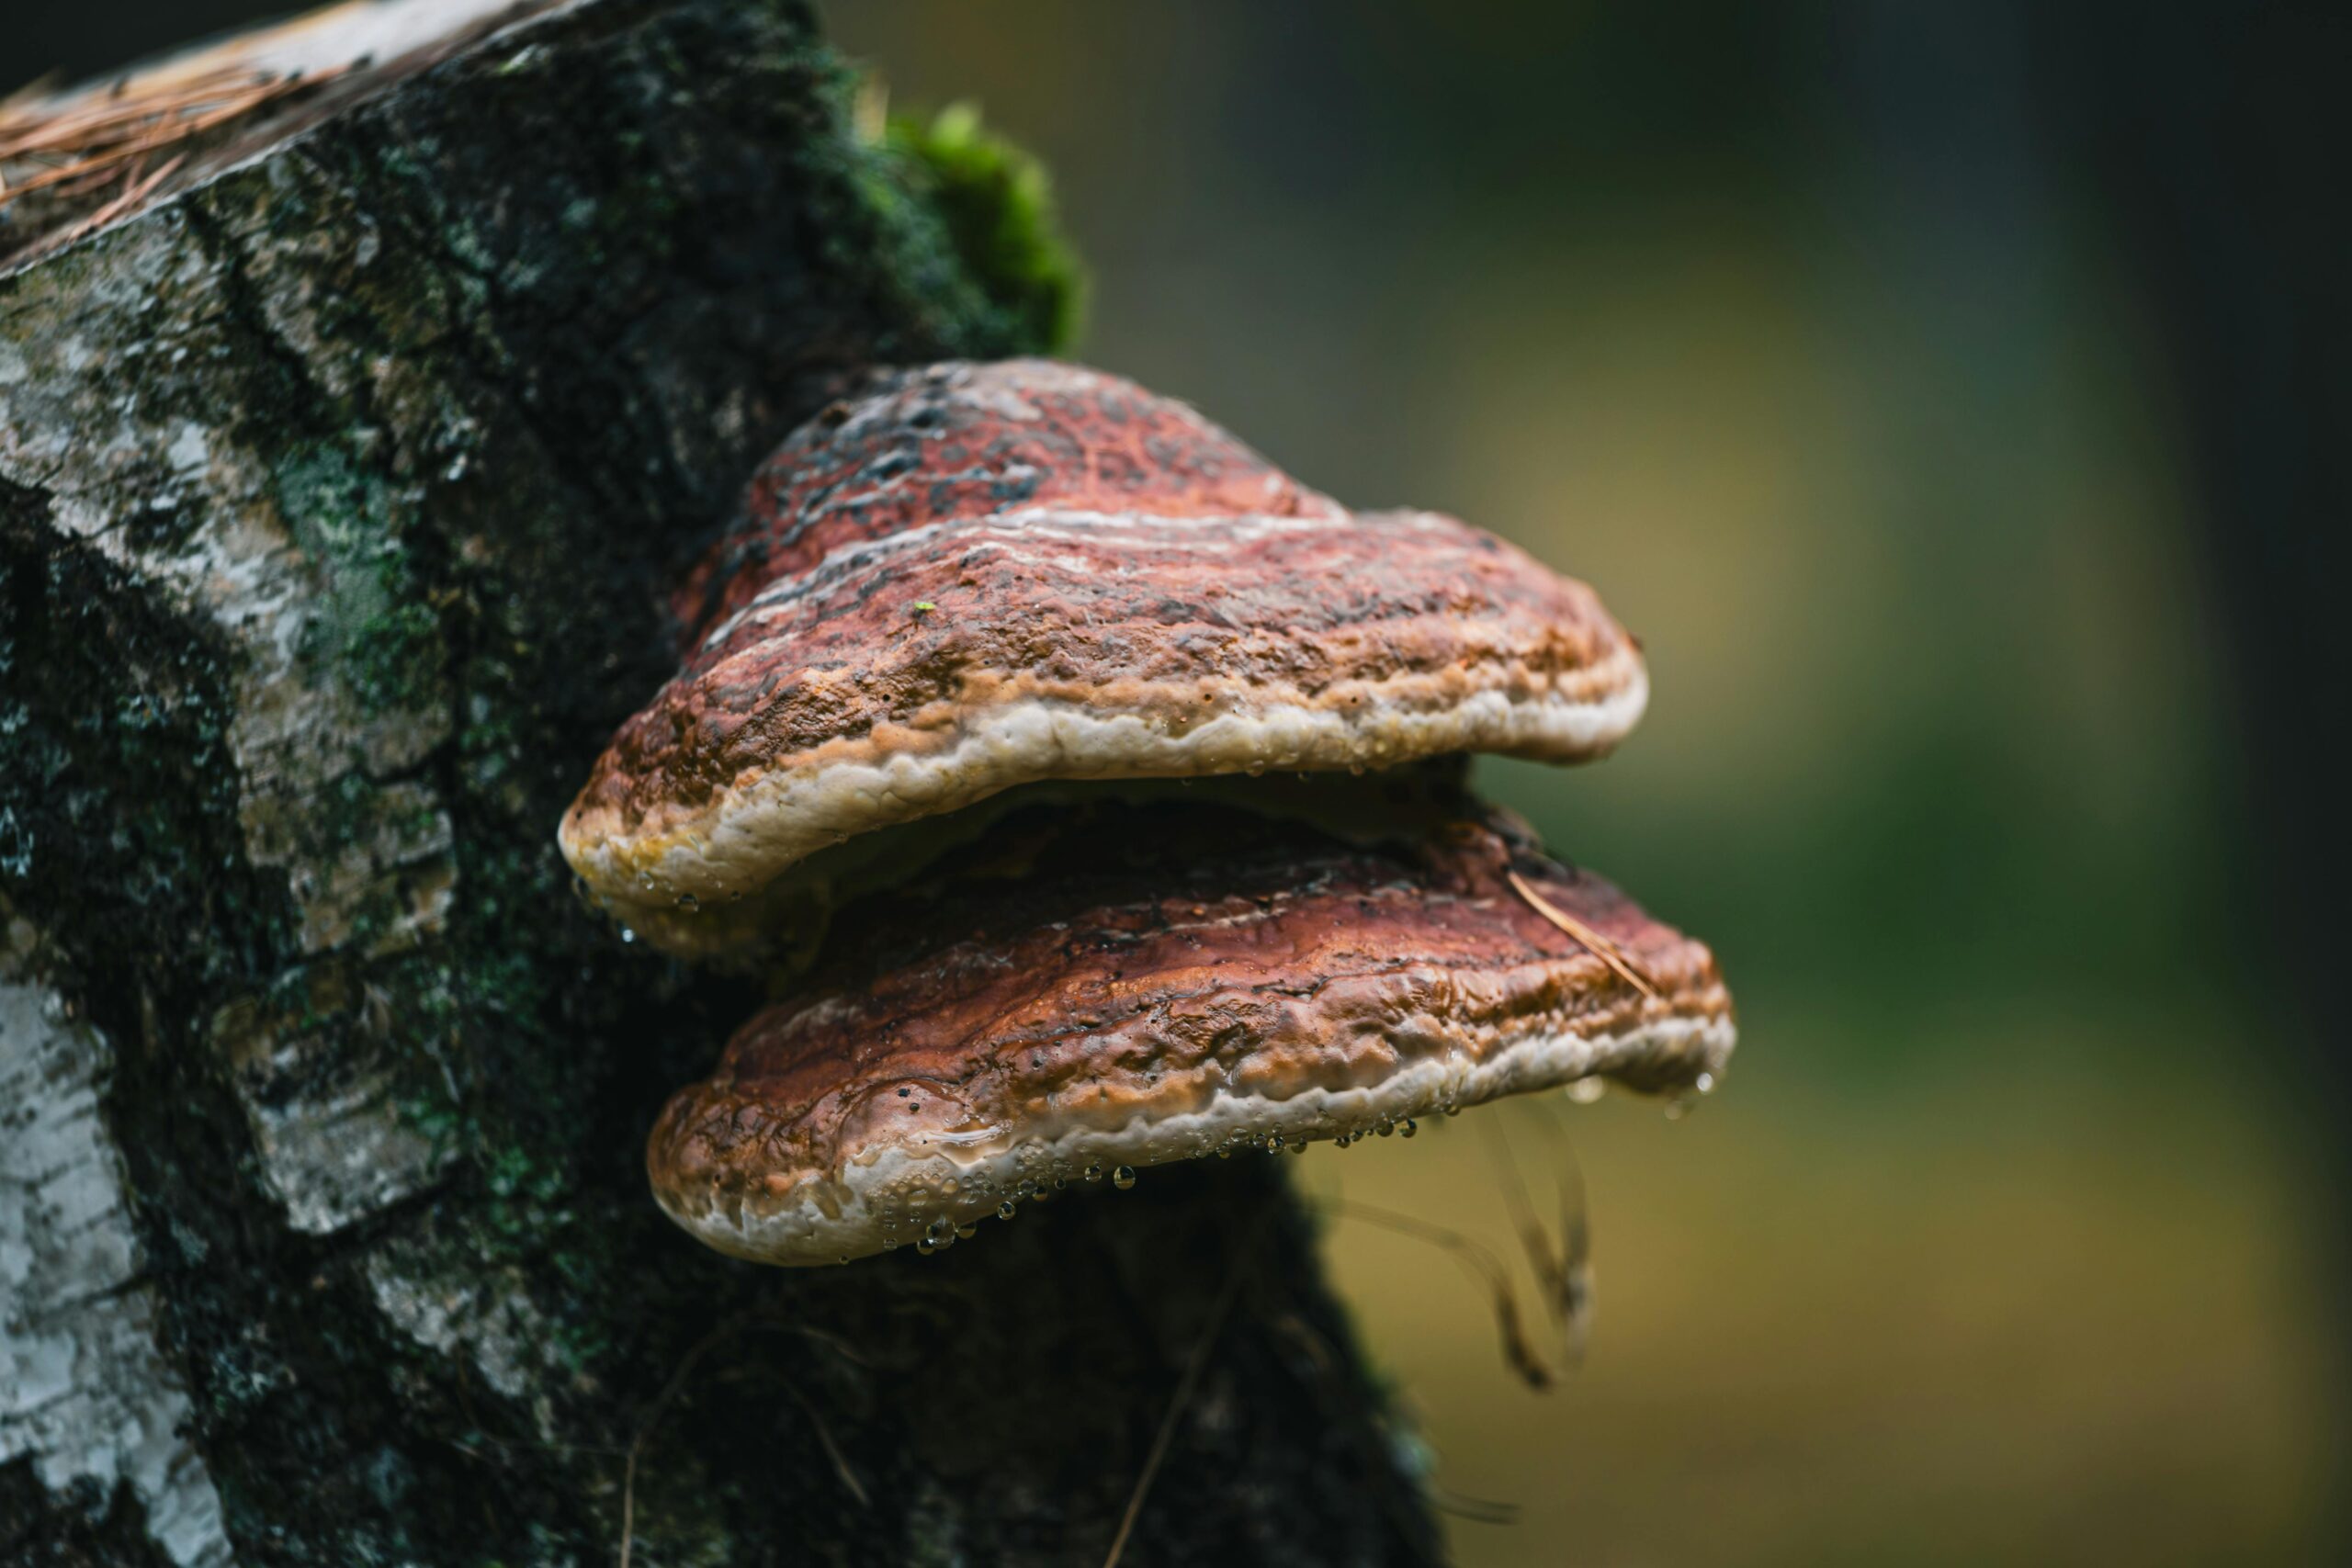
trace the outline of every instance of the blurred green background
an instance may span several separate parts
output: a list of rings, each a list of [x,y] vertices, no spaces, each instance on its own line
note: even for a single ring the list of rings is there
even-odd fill
[[[2177,20],[2197,7],[1909,6],[1844,0],[1777,7],[1492,0],[834,0],[829,26],[910,113],[967,100],[1046,161],[1094,284],[1079,356],[1194,401],[1307,480],[1351,502],[1451,510],[1593,581],[1650,649],[1653,713],[1616,759],[1576,773],[1488,761],[1481,777],[1551,839],[1716,945],[1740,999],[1744,1043],[1724,1089],[1681,1122],[1624,1099],[1488,1110],[1532,1156],[1542,1115],[1568,1128],[1590,1192],[1599,1315],[1582,1371],[1539,1396],[1507,1373],[1480,1290],[1424,1244],[1343,1219],[1328,1233],[1331,1266],[1453,1495],[1516,1506],[1514,1523],[1449,1522],[1464,1565],[2342,1562],[2343,1411],[2340,1078],[2317,1082],[2267,883],[2258,704],[2244,624],[2196,456],[2218,403],[2291,436],[2288,414],[2181,376],[2153,283],[2213,258],[2191,246],[2156,256],[2116,209],[2131,175],[2182,197],[2180,230],[2239,246],[2229,276],[2264,276],[2276,233],[2245,232],[2217,203],[2249,179],[2196,139],[2209,88],[2284,99],[2270,78],[2217,84]],[[1451,1224],[1508,1249],[1507,1212],[1476,1116],[1294,1165],[1306,1189]],[[260,0],[117,0],[9,17],[9,58],[74,73],[281,6]],[[2276,357],[2279,299],[2256,290],[2213,340]],[[2101,118],[2136,101],[2171,114],[2168,162],[2154,162]],[[2307,82],[2343,57],[2283,37],[2266,45],[2277,80]],[[2123,80],[2155,57],[2187,81]],[[2319,147],[2289,116],[2277,145]]]
[[[1563,1118],[1589,1185],[1599,1312],[1584,1370],[1549,1395],[1524,1392],[1503,1367],[1485,1297],[1442,1254],[1358,1222],[1334,1222],[1329,1253],[1371,1348],[1417,1416],[1447,1489],[1518,1506],[1514,1524],[1449,1521],[1464,1564],[2326,1562],[2342,1367],[2325,1314],[2335,1199],[2275,1040],[2291,1023],[2247,919],[2227,651],[2200,563],[2178,401],[2149,344],[2150,315],[2034,107],[2030,58],[2006,8],[1938,17],[1860,6],[1736,12],[1640,6],[837,0],[831,31],[888,82],[894,113],[966,101],[1046,160],[1095,284],[1078,356],[1193,401],[1311,483],[1354,502],[1453,510],[1596,584],[1651,652],[1652,715],[1617,758],[1581,772],[1487,761],[1480,776],[1551,839],[1716,945],[1740,1000],[1743,1045],[1724,1090],[1679,1123],[1637,1101],[1485,1112]],[[1312,1154],[1296,1168],[1307,1188],[1454,1224],[1509,1250],[1509,1221],[1475,1117],[1415,1139]]]

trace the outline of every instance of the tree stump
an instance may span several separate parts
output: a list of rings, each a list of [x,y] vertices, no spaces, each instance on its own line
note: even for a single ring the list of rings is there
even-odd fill
[[[858,123],[854,78],[786,0],[412,1],[356,6],[36,108],[94,117],[178,92],[184,134],[0,212],[0,1561],[28,1563],[909,1563],[1101,1562],[1165,1419],[1170,1443],[1125,1556],[1129,1564],[1423,1561],[1436,1552],[1402,1440],[1372,1392],[1275,1160],[1171,1168],[1116,1200],[1079,1195],[945,1254],[796,1274],[728,1261],[673,1231],[644,1191],[642,1139],[667,1092],[704,1071],[752,994],[628,947],[573,896],[552,829],[604,740],[673,665],[661,591],[717,530],[757,457],[862,366],[1036,350],[1052,316],[960,231],[909,153]],[[202,124],[202,102],[254,91],[233,123]],[[1204,1372],[1179,1408],[1178,1382],[1200,1347]]]

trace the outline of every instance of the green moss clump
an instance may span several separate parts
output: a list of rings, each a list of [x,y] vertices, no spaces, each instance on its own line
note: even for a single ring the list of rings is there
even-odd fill
[[[956,252],[989,296],[1013,315],[1023,336],[1047,352],[1061,352],[1074,342],[1081,326],[1087,283],[1082,265],[1057,226],[1049,173],[1035,156],[983,127],[977,106],[957,102],[926,120],[894,116],[885,131],[885,144],[907,166],[909,183],[939,213]]]
[[[1023,299],[1001,293],[1002,281],[974,265],[936,195],[942,182],[929,164],[869,110],[878,99],[873,80],[820,47],[797,57],[831,122],[831,134],[800,140],[797,158],[808,179],[825,270],[864,298],[860,310],[879,323],[868,360],[874,363],[910,363],[947,357],[987,358],[1046,351],[1051,346],[1032,328]]]

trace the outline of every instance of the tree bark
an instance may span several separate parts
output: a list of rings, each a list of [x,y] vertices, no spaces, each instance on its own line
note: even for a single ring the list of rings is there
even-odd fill
[[[573,897],[551,830],[612,727],[654,691],[673,660],[659,592],[719,525],[755,459],[858,366],[1030,350],[1035,315],[964,259],[899,161],[854,127],[846,73],[783,0],[578,0],[472,23],[396,63],[390,49],[249,142],[218,144],[141,206],[0,273],[0,1559],[11,1563],[600,1562],[629,1545],[637,1563],[1100,1562],[1196,1346],[1209,1349],[1126,1553],[1128,1563],[1423,1561],[1435,1551],[1401,1438],[1371,1390],[1276,1161],[1256,1157],[1158,1172],[1131,1194],[1078,1194],[943,1254],[791,1274],[725,1260],[670,1228],[643,1190],[642,1139],[665,1094],[705,1070],[752,994],[627,947]],[[482,6],[410,4],[411,23]]]

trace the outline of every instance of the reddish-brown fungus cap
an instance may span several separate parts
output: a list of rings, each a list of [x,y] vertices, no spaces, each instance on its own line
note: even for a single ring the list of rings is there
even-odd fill
[[[741,943],[752,922],[726,913],[807,855],[870,829],[957,808],[1023,782],[1373,767],[1452,751],[1485,750],[1569,761],[1609,750],[1636,720],[1647,691],[1639,649],[1588,589],[1455,520],[1419,512],[1354,513],[1297,484],[1190,409],[1112,377],[1049,361],[1018,361],[903,371],[798,430],[752,486],[745,517],[681,597],[693,641],[683,672],[616,736],[561,827],[563,851],[596,896],[665,946],[704,952]]]
[[[1706,947],[1654,920],[1604,881],[1550,862],[1509,821],[1456,797],[1450,811],[1406,823],[1386,844],[1348,844],[1297,824],[1203,807],[1112,807],[1012,818],[987,859],[973,852],[924,886],[856,905],[835,930],[814,985],[744,1025],[711,1078],[675,1096],[651,1134],[648,1171],[660,1202],[680,1225],[723,1252],[781,1264],[827,1264],[944,1235],[1057,1181],[1243,1146],[1358,1134],[1386,1122],[1600,1076],[1653,1091],[1707,1087],[1734,1045],[1731,1003]],[[1616,949],[1612,965],[1558,919]]]

